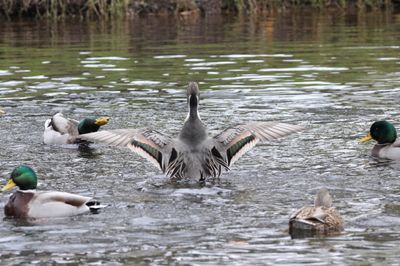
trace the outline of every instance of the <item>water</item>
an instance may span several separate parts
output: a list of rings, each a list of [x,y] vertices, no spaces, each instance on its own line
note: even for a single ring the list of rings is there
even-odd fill
[[[68,23],[50,23],[30,21],[3,22],[0,34],[0,106],[7,114],[0,117],[1,162],[0,175],[2,184],[16,165],[23,163],[33,166],[40,178],[39,188],[43,190],[58,190],[96,197],[110,206],[99,214],[57,219],[22,222],[6,219],[0,212],[0,263],[6,265],[33,264],[182,265],[321,264],[397,264],[400,256],[400,210],[398,182],[399,163],[376,161],[368,156],[373,144],[360,144],[357,139],[366,134],[372,122],[379,119],[388,119],[398,126],[400,87],[399,57],[400,17],[395,14],[371,13],[357,16],[295,13],[257,19],[241,18],[178,19],[166,18],[118,22]],[[105,128],[150,127],[171,135],[178,133],[186,114],[185,87],[190,80],[199,81],[201,90],[201,116],[213,135],[229,125],[251,120],[264,121],[274,120],[307,126],[307,131],[256,147],[234,165],[231,171],[223,174],[218,182],[204,186],[194,183],[175,184],[169,181],[152,165],[126,149],[95,145],[83,150],[72,147],[43,146],[42,139],[44,121],[59,110],[67,116],[77,119],[87,116],[108,115],[112,119]],[[334,198],[334,204],[345,218],[345,232],[339,236],[291,239],[287,231],[288,217],[299,207],[312,204],[314,195],[320,187],[327,187]],[[9,192],[1,196],[1,209],[6,202]]]

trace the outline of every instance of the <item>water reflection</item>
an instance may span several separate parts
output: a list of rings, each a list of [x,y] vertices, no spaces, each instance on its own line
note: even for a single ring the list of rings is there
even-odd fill
[[[110,207],[97,215],[85,215],[69,219],[51,220],[33,225],[4,220],[0,228],[1,261],[5,264],[58,262],[76,264],[200,264],[205,265],[258,264],[267,262],[273,264],[358,264],[362,262],[396,264],[400,224],[398,212],[398,164],[394,162],[376,162],[368,156],[372,145],[361,145],[356,141],[361,132],[366,132],[372,121],[386,118],[398,124],[399,50],[398,15],[383,13],[345,15],[344,14],[294,13],[266,17],[212,18],[180,19],[166,17],[104,22],[57,22],[33,21],[3,22],[0,34],[0,106],[6,113],[0,117],[1,160],[0,173],[3,181],[11,169],[22,163],[33,165],[41,177],[40,189],[69,191],[98,198]],[[71,117],[78,117],[93,113],[107,114],[111,117],[110,128],[151,127],[171,135],[176,134],[186,116],[185,87],[190,80],[199,81],[202,94],[201,116],[213,135],[227,125],[253,120],[263,121],[278,120],[307,126],[308,130],[296,136],[256,147],[216,183],[174,183],[167,179],[156,169],[126,149],[113,149],[100,145],[67,149],[42,144],[43,123],[50,115],[60,111]],[[345,234],[333,237],[321,238],[291,239],[286,230],[290,214],[299,206],[312,201],[314,188],[329,187],[335,197],[334,202],[346,221]],[[5,194],[1,199],[2,207],[8,198]]]

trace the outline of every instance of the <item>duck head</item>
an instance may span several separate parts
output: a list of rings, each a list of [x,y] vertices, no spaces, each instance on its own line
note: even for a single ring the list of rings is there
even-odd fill
[[[317,207],[323,207],[330,208],[332,205],[332,199],[327,189],[323,188],[324,189],[320,189],[317,194],[314,202],[314,206]]]
[[[19,165],[21,166],[16,167],[11,174],[10,178],[8,179],[7,183],[2,189],[2,191],[6,191],[16,186],[23,190],[36,189],[37,185],[37,177],[33,169],[28,166],[24,165]]]
[[[359,141],[364,142],[365,142],[369,141],[373,139],[377,141],[379,145],[380,144],[387,144],[394,143],[397,137],[397,133],[395,128],[390,122],[383,120],[382,121],[378,121],[373,123],[368,134]]]
[[[80,121],[78,125],[78,128],[79,134],[83,134],[95,132],[101,127],[99,126],[105,125],[109,122],[109,118],[107,117],[101,117],[96,119],[90,118],[86,118]]]
[[[200,119],[200,117],[198,111],[198,107],[200,99],[200,93],[198,85],[196,82],[190,82],[187,89],[187,100],[189,111],[187,119]]]

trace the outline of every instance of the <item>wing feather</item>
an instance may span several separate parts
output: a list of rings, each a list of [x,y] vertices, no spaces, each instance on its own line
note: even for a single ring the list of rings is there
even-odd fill
[[[229,166],[230,166],[248,151],[254,147],[259,142],[269,141],[303,130],[303,127],[284,123],[272,122],[255,122],[253,123],[236,125],[226,129],[214,137],[214,140],[217,145],[219,152],[226,155],[226,160]]]
[[[114,130],[107,130],[101,131],[85,134],[80,135],[79,138],[90,141],[103,143],[114,146],[126,147],[133,138],[140,133],[140,130],[136,129],[118,129]]]
[[[127,147],[153,164],[165,173],[165,160],[163,160],[170,148],[170,143],[172,143],[172,139],[168,136],[154,130],[148,129],[115,129],[117,130],[100,131],[92,133],[80,135],[79,138],[90,141],[99,142],[114,146]]]
[[[160,151],[150,145],[133,140],[133,141],[128,144],[127,147],[144,158],[146,159],[158,168],[163,171],[164,166],[163,168],[162,154]]]
[[[83,196],[75,194],[67,193],[68,192],[50,191],[44,191],[46,192],[41,192],[36,194],[36,196],[35,200],[37,200],[41,202],[41,203],[54,202],[60,202],[77,207],[79,207],[83,205],[91,199],[90,197]]]

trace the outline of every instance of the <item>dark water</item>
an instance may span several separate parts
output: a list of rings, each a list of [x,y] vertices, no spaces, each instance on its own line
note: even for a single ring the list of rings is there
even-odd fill
[[[32,165],[40,177],[39,189],[60,190],[96,197],[110,206],[99,214],[68,218],[23,222],[4,219],[0,225],[0,265],[36,264],[179,265],[313,264],[395,265],[400,261],[400,214],[399,163],[378,162],[369,157],[370,144],[360,144],[357,139],[367,132],[371,123],[378,119],[388,119],[399,127],[400,71],[400,15],[374,13],[349,16],[341,14],[306,14],[302,13],[260,18],[195,18],[130,20],[121,22],[2,22],[0,33],[0,108],[7,112],[0,118],[0,172],[2,184],[15,166],[22,163]],[[97,115],[109,115],[112,121],[104,128],[150,127],[172,135],[177,133],[186,115],[185,85],[192,80],[199,81],[202,94],[200,114],[213,134],[230,124],[251,120],[264,121],[277,120],[306,126],[308,130],[281,140],[256,147],[237,162],[230,172],[223,174],[218,183],[205,185],[170,183],[156,168],[128,150],[95,145],[91,149],[79,150],[75,147],[43,146],[42,139],[44,121],[59,110],[74,119]],[[334,198],[334,204],[346,220],[345,231],[341,236],[292,239],[287,232],[288,217],[296,208],[313,203],[313,196],[320,187],[327,187]],[[1,196],[1,209],[6,202],[9,192]]]

